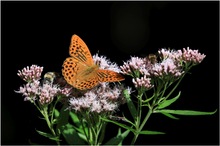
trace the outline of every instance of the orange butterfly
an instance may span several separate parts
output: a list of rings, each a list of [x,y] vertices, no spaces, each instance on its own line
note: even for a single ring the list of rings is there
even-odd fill
[[[94,63],[92,56],[87,46],[84,42],[79,36],[75,35],[73,35],[71,39],[71,43],[69,49],[69,53],[71,57],[66,58],[66,59],[63,64],[62,74],[67,82],[69,84],[78,89],[83,90],[90,89],[96,86],[101,82],[113,82],[120,81],[124,80],[124,77],[120,74],[116,72],[108,70],[100,69],[99,70],[99,66]]]

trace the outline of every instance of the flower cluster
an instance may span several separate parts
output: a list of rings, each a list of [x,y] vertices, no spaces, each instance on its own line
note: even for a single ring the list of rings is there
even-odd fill
[[[28,67],[18,71],[17,75],[23,79],[24,81],[29,82],[36,80],[40,80],[42,71],[43,71],[43,67],[40,67],[36,65],[32,65],[30,68],[28,65]]]
[[[117,64],[113,62],[112,62],[109,60],[104,56],[99,56],[98,54],[94,54],[96,55],[93,55],[93,59],[95,64],[99,66],[100,69],[107,69],[115,72],[120,73],[121,71]]]
[[[132,82],[133,82],[135,87],[138,88],[143,87],[147,89],[147,90],[153,87],[152,82],[151,84],[151,79],[159,78],[164,80],[169,79],[177,80],[180,76],[184,74],[184,70],[183,69],[185,64],[181,63],[184,62],[190,64],[191,62],[194,66],[195,65],[202,62],[201,61],[205,58],[205,55],[198,52],[198,50],[192,50],[188,47],[187,49],[183,48],[183,50],[170,50],[162,49],[158,51],[159,56],[160,58],[160,62],[158,61],[156,57],[155,57],[153,61],[152,60],[149,56],[144,58],[135,57],[131,57],[131,59],[126,62],[121,66],[119,67],[122,69],[122,73],[127,75],[131,75],[133,78]]]
[[[145,75],[149,75],[148,70],[145,69],[148,67],[148,63],[147,65],[146,60],[145,58],[134,57],[130,57],[132,58],[126,62],[125,61],[123,66],[120,66],[121,69],[123,74],[131,75],[137,71],[138,71],[143,74]]]
[[[188,49],[183,48],[183,60],[186,62],[192,62],[194,64],[198,64],[202,62],[202,61],[206,56],[206,55],[199,53],[198,50],[193,50],[189,49],[189,47],[186,48]]]
[[[20,91],[15,91],[16,93],[20,93],[25,97],[24,99],[25,101],[29,100],[27,101],[32,101],[37,99],[36,97],[39,93],[40,82],[36,80],[32,81],[34,82],[29,82],[25,85],[24,86],[24,87],[21,86],[19,90]]]
[[[156,77],[163,77],[169,75],[176,77],[182,76],[181,75],[185,72],[183,72],[178,64],[173,61],[175,60],[168,58],[164,59],[161,63],[158,63],[154,64],[150,70],[150,74]]]
[[[154,86],[151,84],[151,78],[146,78],[148,77],[144,76],[140,78],[133,78],[132,81],[135,87],[138,88],[142,87],[146,89],[150,89]]]
[[[100,85],[96,87],[91,90],[87,91],[83,96],[79,97],[74,97],[69,100],[69,108],[74,110],[77,111],[86,111],[98,113],[108,112],[112,112],[118,109],[119,103],[121,103],[124,99],[122,92],[124,89],[124,87],[122,86],[114,86],[112,89],[109,83],[100,83]]]
[[[23,69],[18,71],[18,76],[20,76],[23,80],[27,82],[26,85],[19,87],[21,88],[17,91],[14,92],[19,93],[20,93],[25,97],[24,100],[33,102],[38,99],[39,99],[39,101],[42,105],[51,103],[56,95],[63,95],[67,96],[70,94],[71,90],[71,88],[61,88],[57,85],[50,82],[47,82],[43,81],[42,83],[39,81],[41,77],[41,74],[43,70],[43,67],[40,67],[36,65],[32,65],[30,68],[29,66]]]
[[[38,97],[39,95],[39,101],[42,105],[51,103],[52,102],[54,97],[57,95],[60,90],[56,85],[49,84],[45,83],[47,84],[43,84],[43,86],[39,88],[40,90]]]
[[[188,47],[186,48],[188,49],[183,48],[183,50],[179,50],[175,51],[176,50],[170,50],[162,49],[158,51],[158,52],[162,59],[170,58],[171,59],[179,61],[182,61],[186,63],[190,63],[197,64],[201,63],[201,62],[206,56],[206,55],[199,53],[198,50],[193,50]]]

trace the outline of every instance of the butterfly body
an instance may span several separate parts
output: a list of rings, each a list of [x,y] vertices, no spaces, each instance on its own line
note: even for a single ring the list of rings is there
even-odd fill
[[[96,73],[99,68],[97,65],[93,65],[93,66],[87,68],[86,70],[82,71],[82,76],[88,76],[92,74],[92,73]]]
[[[124,77],[118,73],[108,70],[99,69],[99,66],[95,64],[88,48],[82,39],[76,35],[73,35],[71,41],[70,47],[69,49],[69,53],[71,57],[66,58],[66,59],[63,64],[63,66],[62,73],[65,79],[69,84],[78,89],[83,90],[90,89],[96,86],[101,82],[111,82],[120,81],[124,80]]]

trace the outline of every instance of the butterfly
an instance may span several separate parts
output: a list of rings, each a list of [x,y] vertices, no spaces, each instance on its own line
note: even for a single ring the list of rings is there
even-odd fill
[[[120,74],[116,72],[109,70],[99,69],[98,65],[94,63],[92,56],[87,46],[83,40],[78,36],[74,34],[71,39],[71,41],[69,49],[69,54],[71,57],[66,58],[63,64],[62,69],[62,74],[67,82],[69,84],[76,88],[81,90],[85,90],[90,89],[96,86],[101,82],[115,82],[124,80],[124,77]]]

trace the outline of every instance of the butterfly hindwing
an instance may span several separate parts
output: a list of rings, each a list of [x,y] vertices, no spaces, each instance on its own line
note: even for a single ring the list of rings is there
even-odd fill
[[[82,80],[78,79],[76,79],[76,85],[75,83],[74,87],[80,89],[81,90],[85,90],[90,89],[98,85],[99,82],[98,81],[97,76],[89,76],[91,77],[87,77],[87,78]]]
[[[73,86],[77,83],[75,82],[79,72],[82,70],[85,70],[85,66],[84,66],[77,60],[72,57],[67,57],[63,64],[63,66],[62,73],[64,77],[68,84],[72,85]]]
[[[120,81],[124,80],[124,77],[120,74],[116,72],[108,70],[99,69],[97,72],[97,75],[100,82],[113,82]]]
[[[97,70],[95,65],[93,68],[86,66],[74,58],[73,57],[69,57],[68,59],[67,57],[63,64],[62,75],[63,73],[64,78],[67,82],[69,84],[76,88],[80,89],[81,90],[89,89],[95,86],[99,83],[96,71]]]

